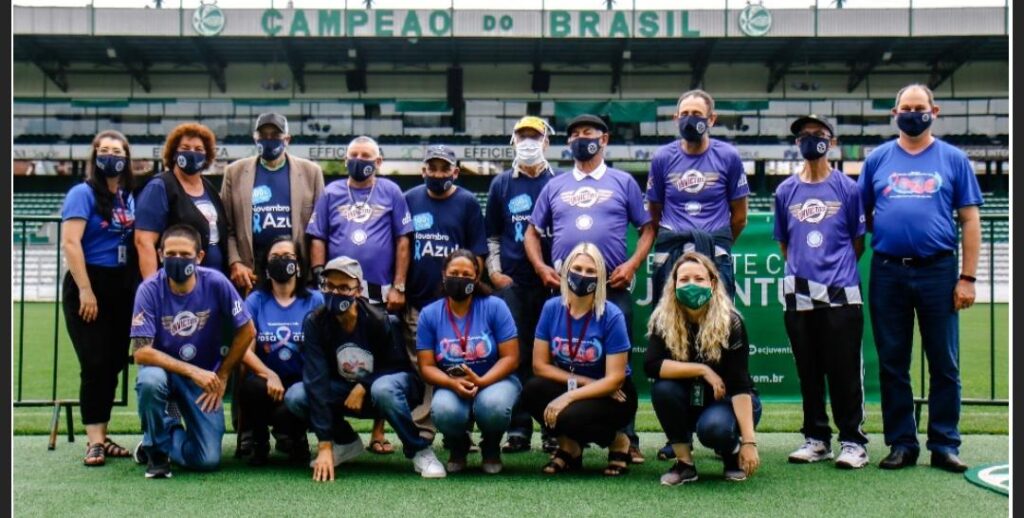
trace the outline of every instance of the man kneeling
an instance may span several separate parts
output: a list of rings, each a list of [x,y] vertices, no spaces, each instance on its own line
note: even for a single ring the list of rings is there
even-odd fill
[[[384,417],[401,439],[405,456],[413,461],[414,469],[425,478],[445,477],[445,470],[432,451],[430,442],[420,436],[411,416],[411,407],[419,403],[423,389],[404,350],[397,347],[395,334],[385,313],[368,302],[362,291],[363,273],[357,260],[342,256],[329,261],[323,270],[324,282],[322,286],[325,304],[308,315],[303,324],[303,381],[290,387],[285,395],[285,403],[295,415],[309,419],[310,427],[318,439],[318,453],[312,464],[314,481],[334,480],[334,467],[357,456],[364,450],[363,442],[345,419],[346,415],[359,418]]]
[[[140,284],[135,298],[131,334],[134,361],[139,366],[136,386],[138,406],[144,437],[135,452],[136,462],[147,463],[146,478],[166,478],[171,477],[170,460],[184,467],[197,470],[213,470],[219,466],[225,425],[222,401],[230,374],[255,336],[254,326],[242,300],[228,279],[217,270],[200,266],[204,256],[199,233],[188,225],[174,225],[164,232],[160,247],[163,268]],[[222,350],[220,341],[224,319],[230,320],[235,330],[230,349]]]

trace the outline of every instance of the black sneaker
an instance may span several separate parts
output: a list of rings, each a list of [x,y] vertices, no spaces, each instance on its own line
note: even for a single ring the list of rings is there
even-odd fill
[[[527,438],[520,436],[509,436],[507,442],[502,448],[501,452],[506,454],[511,453],[521,453],[530,451],[530,442]]]
[[[145,464],[149,464],[149,455],[146,455],[146,447],[142,445],[142,441],[139,441],[139,444],[136,444],[134,450],[132,450],[132,459],[134,459],[136,464],[142,465]]]
[[[557,451],[559,446],[557,438],[549,436],[542,439],[542,448],[544,452],[549,454],[553,454]]]
[[[698,475],[694,465],[685,463],[681,461],[677,460],[660,479],[662,485],[669,486],[674,486],[698,480]]]
[[[150,447],[146,452],[148,459],[148,464],[145,475],[146,479],[153,478],[171,478],[172,476],[169,458],[165,453],[154,448]]]
[[[744,481],[747,477],[745,472],[739,467],[739,458],[738,453],[722,454],[723,462],[723,475],[726,481]]]
[[[237,434],[236,447],[233,457],[238,458],[247,457],[253,453],[253,443],[251,431],[244,431]]]
[[[288,452],[289,461],[294,462],[299,462],[304,463],[309,461],[311,457],[309,442],[304,435],[300,440],[293,441],[290,449]]]
[[[251,466],[263,466],[269,464],[269,454],[270,448],[268,443],[255,443],[252,450],[252,454],[247,463]]]

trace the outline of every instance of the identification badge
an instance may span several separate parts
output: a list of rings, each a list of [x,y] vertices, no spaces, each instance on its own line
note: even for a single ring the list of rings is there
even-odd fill
[[[704,383],[699,379],[694,381],[692,385],[691,398],[690,402],[691,406],[700,407],[704,406]]]
[[[567,381],[567,390],[570,391],[576,390],[578,388],[578,384],[577,380],[574,376],[570,376]]]
[[[123,244],[119,244],[117,250],[117,260],[119,265],[127,265],[127,246]]]

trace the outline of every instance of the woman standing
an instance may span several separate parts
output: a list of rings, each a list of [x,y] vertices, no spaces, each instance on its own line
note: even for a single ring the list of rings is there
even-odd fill
[[[524,405],[537,421],[549,427],[560,446],[543,470],[547,475],[582,468],[582,447],[590,442],[609,449],[606,476],[616,476],[626,473],[631,460],[629,439],[621,430],[634,418],[637,407],[637,397],[627,359],[631,347],[622,311],[606,300],[607,274],[602,254],[593,243],[581,243],[572,250],[564,263],[560,277],[561,296],[547,300],[543,308],[536,331],[533,358],[535,376],[525,385],[523,397]]]
[[[759,464],[755,427],[761,415],[761,405],[748,370],[749,345],[743,320],[736,311],[713,263],[704,255],[688,251],[674,263],[662,296],[648,324],[649,347],[646,352],[645,369],[647,376],[655,380],[651,390],[652,404],[674,452],[677,461],[661,479],[661,484],[672,486],[694,481],[698,478],[692,455],[692,436],[695,430],[701,443],[715,450],[724,460],[724,478],[734,481],[744,480],[755,472]]]
[[[68,332],[80,363],[80,400],[82,419],[88,438],[85,466],[102,466],[106,456],[129,457],[131,452],[110,440],[107,431],[119,374],[127,364],[131,315],[133,299],[125,293],[134,293],[137,276],[129,252],[133,237],[135,205],[132,193],[133,181],[129,143],[118,131],[103,131],[94,138],[85,182],[74,187],[67,194],[62,211],[62,248],[69,269],[63,280],[63,309]]]
[[[500,442],[511,423],[511,413],[521,391],[521,385],[515,373],[519,360],[517,330],[507,305],[499,298],[490,296],[490,291],[481,281],[480,263],[474,253],[460,248],[446,258],[442,268],[444,297],[424,307],[418,318],[417,341],[417,358],[425,382],[435,387],[431,408],[432,419],[438,430],[443,433],[451,451],[446,471],[454,473],[464,470],[470,445],[469,430],[474,420],[480,429],[482,437],[481,446],[484,473],[495,474],[501,471]]]

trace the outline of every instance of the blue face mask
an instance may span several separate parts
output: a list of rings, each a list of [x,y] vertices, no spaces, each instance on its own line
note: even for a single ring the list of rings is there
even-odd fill
[[[182,284],[186,282],[195,272],[195,258],[173,257],[163,257],[163,267],[168,277],[177,283]]]
[[[915,137],[921,134],[931,126],[933,120],[933,116],[931,112],[923,112],[911,111],[909,112],[899,112],[896,117],[897,125],[901,131],[911,137]]]
[[[584,297],[588,295],[592,294],[596,291],[597,283],[597,277],[583,275],[576,272],[570,271],[567,277],[567,283],[571,292],[580,297]]]
[[[342,295],[330,293],[326,293],[324,296],[324,303],[329,314],[337,316],[343,314],[348,311],[355,301],[355,295]]]
[[[205,168],[206,162],[206,155],[204,152],[184,151],[178,151],[175,158],[176,164],[185,174],[192,175],[197,174]]]
[[[826,138],[810,136],[806,136],[801,138],[799,145],[801,155],[807,160],[815,160],[822,157],[827,153],[830,139]]]
[[[119,176],[124,170],[127,164],[127,160],[124,156],[110,155],[97,155],[95,163],[96,171],[102,176],[108,178],[113,178]]]
[[[695,143],[700,142],[707,131],[708,127],[708,118],[693,115],[681,116],[678,120],[678,126],[680,134],[685,141]]]
[[[285,144],[283,139],[258,139],[256,143],[257,151],[262,159],[269,161],[277,160],[285,151]]]
[[[363,182],[374,174],[376,167],[376,160],[366,160],[355,158],[349,158],[346,162],[346,168],[350,177],[353,180],[357,182]]]
[[[441,177],[440,178],[427,176],[425,179],[425,184],[428,190],[435,194],[440,195],[446,193],[453,184],[453,176]]]
[[[578,137],[570,143],[570,147],[573,157],[576,161],[585,162],[593,158],[601,150],[600,138],[588,138]]]

